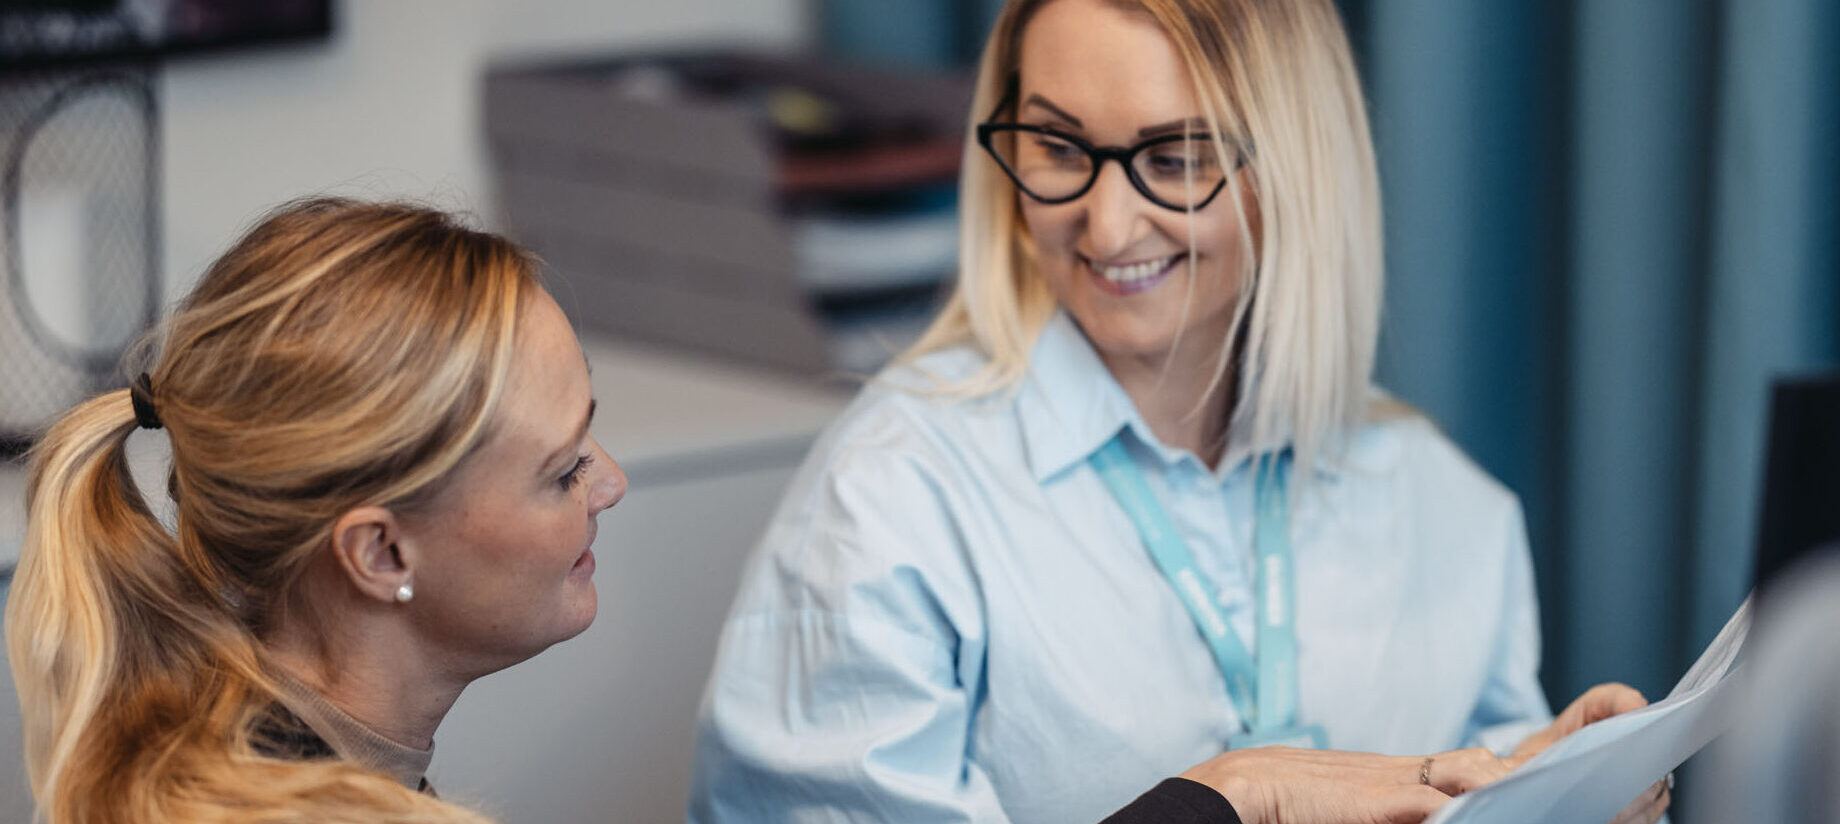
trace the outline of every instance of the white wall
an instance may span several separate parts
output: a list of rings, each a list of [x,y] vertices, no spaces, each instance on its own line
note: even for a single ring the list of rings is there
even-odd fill
[[[697,43],[741,43],[788,49],[806,42],[807,0],[347,0],[338,5],[334,38],[322,44],[176,60],[164,70],[161,85],[165,240],[163,270],[169,297],[176,298],[253,217],[279,202],[311,192],[430,198],[442,205],[476,212],[492,224],[493,207],[480,118],[479,80],[488,61],[503,57],[590,53]]]

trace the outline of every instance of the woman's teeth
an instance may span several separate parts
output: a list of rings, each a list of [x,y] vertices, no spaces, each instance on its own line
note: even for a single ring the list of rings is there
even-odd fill
[[[1177,256],[1170,256],[1165,258],[1141,262],[1124,266],[1110,266],[1096,267],[1101,276],[1113,283],[1126,283],[1150,278],[1162,272]]]

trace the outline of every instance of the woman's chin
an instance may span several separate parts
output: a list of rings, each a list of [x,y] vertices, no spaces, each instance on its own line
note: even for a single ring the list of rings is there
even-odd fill
[[[1111,310],[1089,308],[1083,312],[1072,312],[1073,316],[1095,349],[1104,357],[1152,358],[1161,356],[1168,351],[1174,340],[1172,327],[1146,321],[1133,313]]]
[[[598,611],[598,595],[591,580],[582,582],[581,588],[583,591],[576,596],[577,600],[570,612],[570,621],[565,624],[566,635],[558,640],[566,640],[580,634],[590,627],[595,619]]]
[[[598,614],[598,595],[591,580],[570,580],[557,600],[560,613],[553,615],[541,640],[542,649],[572,639],[586,631],[592,624]]]

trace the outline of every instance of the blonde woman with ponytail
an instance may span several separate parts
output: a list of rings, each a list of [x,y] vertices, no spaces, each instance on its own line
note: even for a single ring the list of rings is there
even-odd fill
[[[595,615],[593,518],[624,494],[624,476],[586,432],[594,404],[581,351],[565,317],[536,281],[534,260],[514,245],[425,208],[317,198],[273,212],[214,264],[164,327],[153,363],[127,388],[80,404],[45,434],[31,454],[26,542],[5,613],[6,639],[24,719],[25,759],[40,815],[49,824],[482,822],[484,817],[435,798],[425,778],[437,725],[470,680],[521,661],[584,630]],[[169,482],[144,493],[127,471],[125,444],[158,429],[171,439]],[[171,523],[162,523],[145,494],[170,498]]]
[[[1537,680],[1540,645],[1530,558],[1518,502],[1418,415],[1389,400],[1371,384],[1382,292],[1380,198],[1364,103],[1347,39],[1332,0],[1010,0],[1000,12],[980,65],[961,178],[960,276],[952,298],[928,333],[817,444],[761,544],[726,627],[704,707],[690,810],[693,822],[1091,822],[1316,822],[1415,822],[1584,723],[1643,703],[1627,686],[1596,687],[1554,721]],[[1620,820],[1653,821],[1669,803],[1660,784]]]

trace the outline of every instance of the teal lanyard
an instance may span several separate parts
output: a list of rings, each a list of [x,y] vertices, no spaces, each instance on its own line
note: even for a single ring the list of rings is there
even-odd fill
[[[1291,548],[1288,534],[1287,455],[1258,461],[1255,530],[1256,572],[1255,607],[1258,656],[1253,656],[1230,627],[1217,602],[1218,590],[1200,568],[1133,461],[1121,436],[1115,437],[1090,457],[1091,464],[1134,523],[1154,562],[1189,612],[1221,671],[1231,700],[1252,733],[1263,734],[1291,728],[1295,720],[1298,697]]]

